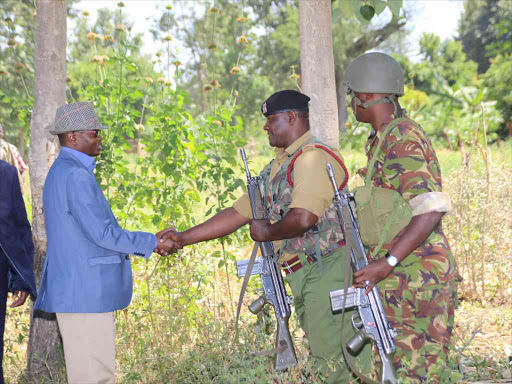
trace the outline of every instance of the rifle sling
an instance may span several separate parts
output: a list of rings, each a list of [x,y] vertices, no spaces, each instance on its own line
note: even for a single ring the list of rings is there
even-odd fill
[[[353,232],[352,223],[348,211],[348,207],[343,206],[342,212],[344,217],[344,232],[346,244],[345,251],[344,288],[344,293],[342,315],[342,324],[341,333],[343,336],[345,309],[348,287],[350,277],[349,272],[351,269],[351,265],[350,265],[352,249],[354,249],[355,257],[362,257],[355,251],[356,249],[353,243]],[[345,342],[342,336],[341,341],[342,349],[346,362],[353,374],[354,374],[366,384],[382,384],[371,379],[358,371],[353,362],[352,358],[347,350]]]
[[[282,340],[281,339],[279,347],[276,347],[272,349],[264,351],[252,352],[251,353],[252,355],[257,356],[272,356],[281,353],[287,348],[287,343]]]
[[[238,302],[237,309],[235,324],[235,340],[238,344],[239,329],[238,328],[239,317],[241,310],[242,305],[247,286],[252,273],[252,271],[255,261],[259,246],[259,242],[255,242],[249,261],[246,272],[241,289]]]

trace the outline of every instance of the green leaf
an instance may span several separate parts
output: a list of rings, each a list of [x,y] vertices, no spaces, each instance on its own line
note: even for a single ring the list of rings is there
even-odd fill
[[[473,100],[472,99],[472,104],[475,106],[479,104],[482,99],[484,95],[484,90],[483,88]]]
[[[387,4],[394,16],[399,17],[400,15],[400,10],[403,6],[403,0],[387,0]]]
[[[360,8],[360,12],[362,16],[365,20],[370,21],[373,17],[375,14],[375,9],[370,5],[365,5]]]
[[[344,18],[344,19],[348,19],[353,16],[354,16],[355,12],[355,10],[352,5],[350,1],[348,1],[342,0],[344,1],[339,1],[335,2],[339,5],[334,9],[336,10],[334,11],[339,10],[340,14],[340,16]],[[333,18],[333,24],[334,22],[334,16]]]
[[[379,15],[386,9],[387,5],[388,4],[384,1],[380,0],[376,0],[374,4],[375,13],[378,15]]]

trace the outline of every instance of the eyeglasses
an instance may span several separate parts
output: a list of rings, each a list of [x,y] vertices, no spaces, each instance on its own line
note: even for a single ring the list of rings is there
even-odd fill
[[[91,133],[92,131],[92,135],[95,139],[96,138],[100,135],[100,131],[98,130],[89,130],[87,131],[75,131],[72,133]]]

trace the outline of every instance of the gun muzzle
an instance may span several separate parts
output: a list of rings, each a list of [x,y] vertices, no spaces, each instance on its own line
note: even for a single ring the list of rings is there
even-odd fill
[[[266,300],[264,296],[263,295],[261,296],[248,306],[249,309],[251,313],[256,314],[258,314],[263,308],[266,303]]]

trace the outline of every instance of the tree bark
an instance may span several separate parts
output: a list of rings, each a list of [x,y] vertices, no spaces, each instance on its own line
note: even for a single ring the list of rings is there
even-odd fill
[[[56,137],[50,134],[48,130],[53,129],[56,109],[66,101],[66,87],[67,0],[37,0],[35,52],[34,108],[31,120],[29,158],[33,214],[32,227],[35,248],[34,265],[37,287],[41,279],[42,269],[47,247],[47,243],[43,211],[42,190],[49,168],[57,156],[58,148]],[[29,341],[27,356],[27,368],[29,376],[36,382],[53,381],[63,365],[62,348],[58,348],[60,341],[55,315],[32,311]]]
[[[301,62],[301,73],[304,93],[310,97],[310,121],[312,133],[323,142],[334,148],[339,148],[338,114],[335,79],[333,49],[331,14],[331,0],[299,0],[299,19]]]

